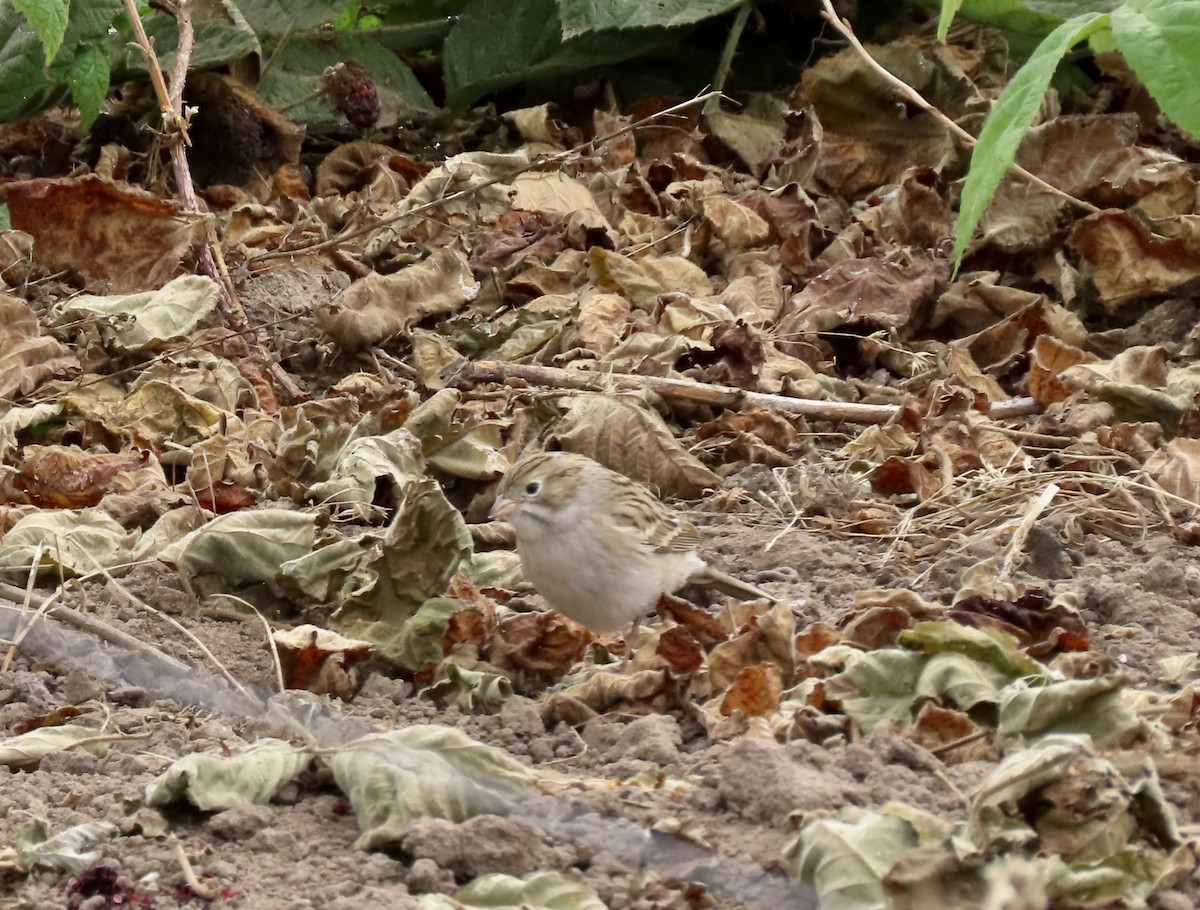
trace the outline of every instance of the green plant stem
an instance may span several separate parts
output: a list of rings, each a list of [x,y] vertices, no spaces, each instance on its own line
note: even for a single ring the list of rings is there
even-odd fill
[[[974,149],[977,139],[928,101],[916,90],[890,72],[870,55],[854,33],[848,21],[838,16],[830,0],[822,0],[824,18],[848,41],[851,46],[878,75],[921,109],[937,120],[968,147]],[[1091,214],[1100,211],[1097,207],[1062,190],[1017,164],[1013,163],[1010,169],[1042,189]]]
[[[744,0],[737,11],[724,47],[713,82],[713,90],[718,92],[722,91],[731,71],[733,61],[740,38],[750,14],[754,7],[754,0]]]

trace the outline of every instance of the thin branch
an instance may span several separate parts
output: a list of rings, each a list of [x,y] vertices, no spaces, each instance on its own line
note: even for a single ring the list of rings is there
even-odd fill
[[[136,43],[145,58],[151,81],[154,87],[164,119],[174,110],[164,76],[153,49],[153,43],[146,33],[134,0],[124,0],[124,5],[136,38]]]
[[[195,41],[191,0],[182,0],[168,9],[177,22],[179,37],[175,63],[168,88],[151,41],[144,29],[134,0],[123,0],[134,31],[137,45],[145,58],[162,114],[166,142],[168,146],[180,206],[185,213],[211,220],[211,216],[201,210],[192,179],[186,150],[190,143],[188,132],[188,118],[184,110],[183,97],[190,60]],[[195,250],[199,271],[214,281],[219,288],[221,308],[231,328],[240,332],[245,328],[246,319],[231,285],[218,267],[214,249],[215,242],[210,233],[209,240],[198,243]]]
[[[896,405],[877,405],[797,398],[788,396],[748,391],[734,387],[715,385],[688,380],[620,373],[556,368],[499,361],[464,361],[453,364],[443,376],[447,384],[466,389],[483,382],[505,383],[514,380],[541,387],[601,392],[648,390],[666,397],[733,409],[745,406],[755,406],[815,419],[862,424],[884,424],[895,417],[901,409]],[[1040,411],[1040,406],[1030,397],[992,403],[989,413],[995,420],[1029,415]]]
[[[978,143],[975,137],[925,99],[920,93],[890,72],[874,59],[858,39],[848,21],[839,17],[830,0],[822,0],[823,9],[822,16],[848,41],[851,46],[878,75],[913,103],[937,120],[971,149]],[[1071,204],[1093,214],[1101,211],[1097,207],[1058,188],[1014,162],[1009,168],[1047,192],[1059,197]]]
[[[725,84],[732,69],[732,65],[738,44],[748,18],[754,7],[754,0],[743,0],[736,14],[720,58],[713,84],[713,89],[718,92],[723,91]]]

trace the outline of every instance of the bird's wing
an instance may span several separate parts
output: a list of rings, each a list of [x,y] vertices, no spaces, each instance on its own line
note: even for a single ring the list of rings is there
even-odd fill
[[[653,552],[685,552],[697,549],[700,543],[700,537],[695,527],[689,522],[681,518],[642,486],[630,486],[620,497],[612,517],[616,525],[641,539]]]

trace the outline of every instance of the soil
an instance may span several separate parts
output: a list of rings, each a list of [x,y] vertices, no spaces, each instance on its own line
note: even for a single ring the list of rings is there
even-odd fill
[[[356,849],[359,832],[353,812],[325,772],[314,772],[273,802],[210,814],[177,805],[162,813],[142,806],[145,787],[172,761],[190,753],[232,751],[265,735],[291,735],[270,718],[248,716],[196,647],[163,614],[196,635],[235,678],[266,692],[274,674],[261,623],[213,615],[200,607],[165,568],[139,567],[116,582],[88,582],[71,591],[69,603],[200,669],[179,679],[149,670],[144,660],[87,635],[48,624],[28,639],[0,683],[0,736],[24,719],[72,704],[86,711],[81,720],[131,734],[100,759],[78,750],[50,754],[35,772],[0,771],[0,844],[40,817],[51,832],[102,819],[120,831],[97,845],[98,867],[112,872],[86,880],[60,872],[38,872],[0,884],[0,907],[210,906],[336,910],[415,907],[423,894],[448,894],[481,873],[555,870],[582,879],[609,908],[815,907],[814,898],[778,873],[782,853],[806,813],[900,801],[952,820],[962,818],[972,789],[994,766],[989,760],[950,764],[882,726],[866,739],[782,742],[751,736],[713,742],[696,721],[680,713],[607,713],[576,727],[543,723],[540,692],[512,697],[497,713],[470,715],[415,694],[415,686],[376,667],[350,703],[291,694],[285,702],[324,745],[374,730],[424,724],[450,725],[527,763],[581,779],[604,779],[614,784],[515,804],[508,816],[482,815],[460,824],[435,819],[419,822],[392,853]],[[1016,583],[1077,594],[1096,649],[1144,680],[1154,676],[1160,659],[1200,649],[1200,556],[1163,537],[1126,545],[1096,535],[1065,545],[1048,531],[1050,556],[1035,550]],[[889,552],[888,541],[838,537],[798,521],[792,528],[751,501],[737,512],[701,502],[689,516],[703,527],[713,563],[792,603],[799,629],[812,620],[835,622],[849,610],[856,591],[922,581],[917,591],[929,600],[948,600],[966,567],[989,553],[969,552],[936,562]],[[1200,800],[1193,775],[1163,771],[1164,790],[1182,826],[1200,823]],[[646,770],[691,783],[682,789],[620,784]],[[1154,907],[1195,906],[1199,891],[1156,894]],[[183,853],[213,897],[204,901],[186,883],[178,854]],[[753,469],[730,483],[753,489],[766,475]],[[131,604],[126,592],[162,611],[158,616]]]

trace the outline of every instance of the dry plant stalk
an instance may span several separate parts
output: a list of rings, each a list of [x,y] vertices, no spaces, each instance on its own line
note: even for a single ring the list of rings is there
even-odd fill
[[[469,388],[481,382],[507,383],[514,380],[546,388],[601,392],[626,391],[651,391],[664,397],[690,401],[731,409],[754,406],[815,419],[862,424],[883,424],[893,419],[901,409],[896,405],[876,405],[809,399],[749,391],[734,387],[703,383],[690,380],[601,371],[575,370],[500,361],[456,362],[447,369],[444,377],[448,385]],[[1041,407],[1031,398],[1018,398],[992,404],[988,414],[996,420],[1037,414]]]

